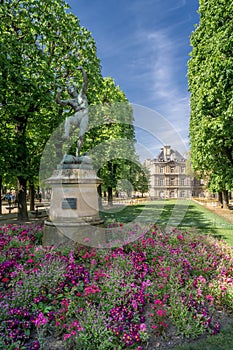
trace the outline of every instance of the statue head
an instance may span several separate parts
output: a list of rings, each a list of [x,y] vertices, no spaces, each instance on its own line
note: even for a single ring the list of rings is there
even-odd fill
[[[72,84],[68,86],[67,89],[67,90],[70,95],[70,96],[75,97],[77,97],[78,94],[77,93],[76,86],[73,84]]]

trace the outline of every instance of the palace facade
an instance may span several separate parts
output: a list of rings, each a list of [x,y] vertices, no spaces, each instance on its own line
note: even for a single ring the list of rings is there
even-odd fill
[[[158,155],[156,159],[148,159],[145,161],[145,165],[148,169],[150,173],[150,179],[149,194],[151,198],[179,198],[184,199],[193,197],[198,197],[202,196],[203,190],[203,186],[200,180],[191,177],[187,172],[187,159],[182,156],[178,151],[172,149],[171,146],[164,146]]]

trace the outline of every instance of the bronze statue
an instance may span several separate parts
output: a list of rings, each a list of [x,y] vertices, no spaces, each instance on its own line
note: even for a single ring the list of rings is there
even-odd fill
[[[60,87],[57,89],[56,102],[64,106],[66,105],[72,107],[74,110],[74,115],[66,118],[65,123],[65,131],[63,137],[67,139],[70,135],[70,129],[71,125],[75,125],[75,126],[79,127],[79,132],[76,151],[76,157],[80,157],[80,150],[83,144],[84,136],[88,126],[88,103],[86,95],[87,86],[88,84],[88,80],[87,75],[83,67],[79,66],[77,69],[82,71],[82,73],[84,80],[82,87],[79,93],[78,93],[75,85],[74,84],[67,86],[67,90],[72,99],[66,100],[60,100],[62,90]]]

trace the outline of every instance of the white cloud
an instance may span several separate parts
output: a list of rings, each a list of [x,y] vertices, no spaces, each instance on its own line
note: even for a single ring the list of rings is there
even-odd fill
[[[170,8],[169,11],[172,11],[177,10],[185,6],[186,4],[186,0],[180,0],[176,5],[176,6]]]
[[[151,55],[153,59],[147,59],[147,64],[144,68],[147,72],[147,77],[149,77],[150,85],[148,88],[150,96],[151,106],[167,118],[182,135],[187,139],[189,116],[189,96],[187,91],[181,88],[177,80],[179,77],[179,54],[180,42],[173,39],[169,34],[168,30],[157,30],[157,31],[146,33],[140,33],[145,39],[146,37],[145,45],[150,48]]]

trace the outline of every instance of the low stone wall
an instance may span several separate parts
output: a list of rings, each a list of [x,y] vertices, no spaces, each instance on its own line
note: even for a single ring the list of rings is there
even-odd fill
[[[213,199],[199,198],[193,198],[194,201],[201,205],[203,205],[213,207],[218,207],[220,206],[218,201],[217,199]]]

